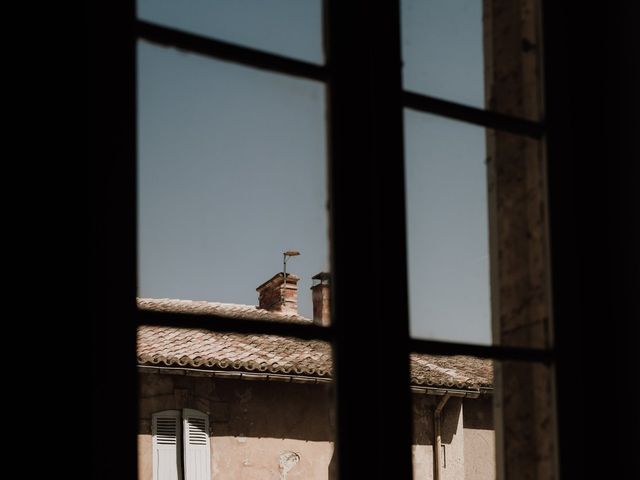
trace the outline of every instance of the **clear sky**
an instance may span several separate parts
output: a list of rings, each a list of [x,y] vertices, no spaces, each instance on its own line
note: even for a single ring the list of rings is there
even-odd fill
[[[302,253],[289,261],[287,270],[300,276],[299,313],[311,317],[311,276],[328,268],[328,239],[326,165],[325,91],[323,84],[283,76],[140,42],[138,47],[139,295],[250,304],[257,304],[256,287],[282,269],[282,251],[293,249]],[[411,333],[416,337],[482,343],[490,342],[489,290],[484,129],[407,110],[405,120]],[[403,29],[404,80],[405,88],[477,106],[483,105],[481,22],[481,0],[403,1]],[[138,0],[138,14],[143,19],[317,63],[323,62],[320,0]]]

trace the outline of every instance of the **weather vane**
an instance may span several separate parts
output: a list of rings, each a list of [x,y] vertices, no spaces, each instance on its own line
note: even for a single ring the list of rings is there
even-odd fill
[[[286,268],[288,257],[297,256],[301,255],[299,251],[288,250],[290,251],[287,251],[283,252],[283,272],[284,278],[283,287],[281,295],[281,302],[284,303],[284,292],[286,288],[287,277]]]

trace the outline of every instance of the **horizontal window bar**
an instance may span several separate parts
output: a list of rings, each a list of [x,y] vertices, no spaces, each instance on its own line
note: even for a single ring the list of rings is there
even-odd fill
[[[193,34],[179,31],[174,29],[160,26],[148,22],[137,20],[136,25],[136,34],[143,39],[158,44],[192,52],[215,58],[229,61],[267,70],[320,81],[327,81],[329,76],[327,67],[314,64],[260,51],[252,48],[243,47]]]
[[[552,361],[554,357],[554,350],[548,350],[524,348],[500,346],[491,346],[435,341],[414,339],[410,339],[410,349],[412,353],[417,353],[441,355],[464,355],[497,360],[504,360],[527,361],[548,363]]]
[[[137,310],[138,325],[162,326],[166,327],[203,329],[216,332],[229,332],[251,334],[278,335],[299,338],[309,340],[317,340],[332,341],[334,331],[332,327],[320,327],[316,325],[230,318],[204,314],[194,314]],[[501,360],[512,360],[544,362],[550,362],[553,358],[553,350],[547,350],[499,346],[490,346],[428,340],[410,339],[409,346],[410,352],[441,355],[464,355]]]
[[[494,129],[531,137],[538,139],[542,137],[544,133],[544,126],[542,123],[521,119],[498,113],[473,107],[461,105],[456,103],[407,91],[403,91],[403,105],[407,108],[422,112],[431,113]]]
[[[218,332],[229,332],[251,334],[278,335],[298,338],[308,340],[320,340],[331,341],[334,330],[330,327],[322,327],[312,324],[307,325],[298,323],[292,323],[258,320],[250,320],[222,317],[213,315],[166,312],[142,310],[138,310],[137,315],[138,325],[161,326],[166,327],[203,329]]]

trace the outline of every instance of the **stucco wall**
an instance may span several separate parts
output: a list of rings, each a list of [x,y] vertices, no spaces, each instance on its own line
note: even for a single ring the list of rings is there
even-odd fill
[[[329,386],[221,379],[175,375],[140,374],[139,451],[139,480],[152,480],[151,415],[156,412],[169,409],[195,408],[210,415],[211,470],[215,480],[300,479],[329,479],[328,471],[333,452],[333,424]],[[287,458],[296,453],[298,462],[291,462],[287,471]]]
[[[140,373],[139,446],[139,480],[152,480],[151,417],[153,413],[170,409],[192,408],[208,413],[210,421],[211,459],[212,476],[217,480],[281,480],[328,480],[333,478],[329,471],[334,469],[333,445],[335,426],[331,386],[326,384],[313,385],[224,379],[167,374]],[[446,464],[442,470],[442,480],[495,480],[491,398],[469,399],[451,398],[444,409],[441,432]],[[433,480],[433,407],[442,397],[414,394],[413,398],[414,430],[413,449],[414,479]]]
[[[495,461],[495,439],[493,423],[493,407],[491,397],[482,397],[478,399],[469,399],[451,398],[444,407],[441,430],[441,440],[444,447],[442,463],[442,480],[496,480]],[[414,480],[433,480],[433,410],[442,397],[413,395],[414,436],[413,447]]]
[[[492,480],[496,478],[495,459],[495,437],[493,421],[493,407],[491,398],[480,398],[482,399],[466,400],[464,404],[463,419],[464,433],[465,480]]]
[[[433,410],[442,397],[437,396],[413,395],[414,437],[413,454],[414,480],[433,480]],[[444,451],[444,459],[441,480],[464,480],[465,471],[464,432],[462,420],[463,403],[461,398],[451,398],[443,410],[441,428],[441,441]]]

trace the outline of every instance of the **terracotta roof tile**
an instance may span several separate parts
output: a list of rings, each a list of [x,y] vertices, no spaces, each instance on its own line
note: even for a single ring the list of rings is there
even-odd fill
[[[139,364],[193,367],[314,376],[327,378],[332,376],[331,346],[327,342],[316,340],[304,340],[273,335],[265,335],[213,332],[205,330],[150,326],[142,326],[138,328],[137,343],[137,356]],[[491,387],[493,382],[492,361],[465,356],[435,356],[423,354],[410,354],[411,384],[416,385],[476,390]],[[259,310],[254,306],[167,299],[139,299],[138,304],[141,309],[166,311],[208,313],[231,318],[243,318],[304,323],[313,323],[308,319],[295,315],[287,315]]]
[[[235,304],[162,298],[160,299],[142,298],[138,298],[137,302],[140,309],[152,311],[166,311],[180,313],[190,313],[209,314],[227,318],[239,318],[254,320],[276,321],[294,323],[312,323],[311,320],[299,315],[286,314],[264,310],[255,306]]]

